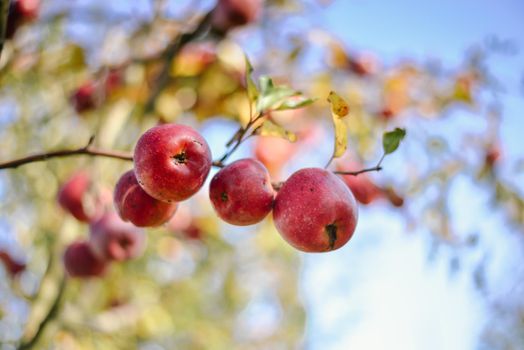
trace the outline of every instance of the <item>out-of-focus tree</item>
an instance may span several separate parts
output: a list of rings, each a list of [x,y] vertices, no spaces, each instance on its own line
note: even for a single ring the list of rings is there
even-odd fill
[[[406,220],[406,230],[423,225],[430,229],[436,242],[460,248],[474,246],[479,237],[458,232],[448,208],[450,179],[463,174],[492,195],[493,204],[503,209],[509,224],[524,227],[524,197],[496,171],[504,157],[498,132],[502,112],[495,97],[498,85],[485,63],[493,48],[474,46],[457,68],[405,61],[386,66],[375,55],[350,49],[333,35],[303,22],[289,30],[288,22],[321,5],[290,0],[251,1],[221,0],[209,7],[195,1],[182,9],[171,1],[151,1],[133,16],[116,5],[84,2],[65,6],[63,1],[12,0],[8,17],[3,16],[5,42],[0,63],[0,169],[0,230],[5,238],[0,253],[4,269],[0,306],[0,342],[24,349],[50,346],[71,349],[153,348],[156,343],[164,348],[219,349],[293,348],[301,345],[306,316],[297,290],[300,256],[279,237],[271,218],[242,230],[224,224],[213,211],[206,190],[180,204],[174,217],[168,224],[146,231],[145,252],[139,258],[107,266],[90,263],[91,270],[71,270],[71,266],[98,259],[82,248],[90,227],[87,223],[101,210],[110,210],[113,189],[120,176],[132,166],[130,153],[141,134],[154,125],[168,123],[188,124],[221,135],[233,122],[239,130],[221,138],[229,147],[221,160],[220,150],[212,149],[215,165],[222,166],[237,147],[243,147],[267,167],[277,190],[293,167],[305,167],[312,153],[329,158],[333,142],[349,139],[347,152],[332,161],[329,169],[343,173],[369,169],[365,174],[339,174],[362,206],[388,205]],[[327,96],[334,90],[349,103],[349,117],[334,117],[337,135],[334,141]],[[396,128],[407,128],[407,135],[400,151],[383,163],[383,150],[392,146],[381,135]],[[474,129],[457,128],[452,135],[441,132],[458,108],[466,111],[478,126]],[[394,179],[378,172],[383,166],[396,169]],[[261,124],[252,123],[253,108],[260,108]],[[67,247],[77,249],[63,257]],[[242,143],[253,135],[254,143]],[[24,157],[44,153],[31,160]]]

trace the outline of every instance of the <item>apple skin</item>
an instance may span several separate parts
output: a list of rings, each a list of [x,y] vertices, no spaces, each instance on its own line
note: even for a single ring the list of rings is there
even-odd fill
[[[81,171],[71,176],[69,180],[64,183],[60,189],[58,195],[58,202],[61,207],[72,215],[78,220],[84,222],[88,222],[91,220],[91,216],[86,213],[83,202],[83,198],[90,186],[90,176],[85,172]]]
[[[188,126],[177,124],[164,124],[152,128],[145,132],[138,141],[134,153],[134,164],[135,174],[140,185],[149,195],[159,200],[169,202],[174,201],[178,202],[187,199],[197,192],[203,185],[210,170],[212,161],[209,146],[203,137],[195,130]]]
[[[99,277],[104,275],[107,267],[107,262],[96,257],[88,241],[77,241],[70,244],[66,249],[63,258],[63,262],[66,270],[69,276],[82,278],[91,277]]]
[[[178,203],[169,203],[157,200],[146,193],[140,186],[137,181],[133,170],[130,170],[122,175],[115,187],[114,196],[114,204],[118,214],[124,221],[128,221],[139,227],[152,227],[161,225],[167,222],[173,216],[177,209]]]
[[[263,9],[263,0],[218,0],[217,4],[213,11],[211,20],[213,29],[220,33],[224,33],[233,28],[255,22],[260,16]]]
[[[275,225],[278,231],[287,242],[297,249],[306,252],[325,252],[335,250],[346,244],[354,233],[358,219],[358,208],[354,197],[348,188],[337,176],[330,172],[319,168],[306,168],[297,171],[286,180],[277,194],[274,205],[273,214]]]
[[[90,225],[90,244],[95,255],[101,260],[116,261],[122,261],[132,259],[141,255],[144,251],[146,238],[142,230],[127,222],[122,221],[116,213],[112,212],[107,212]]]
[[[260,162],[254,159],[247,158],[235,161],[222,169],[211,179],[209,197],[218,216],[225,221],[231,224],[240,226],[251,225],[259,222],[264,219],[271,210],[274,198],[274,193],[268,171]]]

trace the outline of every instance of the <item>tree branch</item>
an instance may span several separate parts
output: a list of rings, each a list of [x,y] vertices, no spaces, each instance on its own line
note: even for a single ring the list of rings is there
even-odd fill
[[[211,21],[211,11],[204,16],[200,22],[192,32],[184,33],[179,37],[168,47],[164,53],[164,61],[162,69],[158,76],[152,89],[152,92],[144,107],[144,115],[152,111],[157,100],[160,94],[170,81],[170,77],[169,73],[172,61],[180,50],[188,43],[199,37],[205,33],[210,29]]]
[[[3,48],[6,38],[7,26],[9,11],[10,0],[0,0],[0,57],[3,50]]]
[[[52,321],[58,314],[58,313],[64,293],[66,284],[66,279],[64,275],[60,282],[59,288],[56,296],[48,312],[39,325],[37,330],[33,336],[28,340],[23,342],[18,346],[17,350],[25,350],[33,348],[43,333],[43,332],[50,321]]]
[[[45,161],[52,158],[59,158],[80,155],[98,156],[119,159],[129,161],[133,161],[133,156],[129,153],[118,151],[99,149],[91,146],[94,140],[92,136],[86,146],[76,149],[68,149],[36,154],[0,163],[0,169],[16,168],[23,165],[36,162]]]

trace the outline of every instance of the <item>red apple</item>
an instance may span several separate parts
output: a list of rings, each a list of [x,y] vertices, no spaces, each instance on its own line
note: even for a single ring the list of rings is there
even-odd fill
[[[224,33],[233,28],[251,23],[257,20],[260,16],[263,9],[263,0],[218,0],[217,4],[212,13],[212,25],[213,29],[219,32]]]
[[[58,202],[62,208],[74,216],[78,221],[89,222],[92,217],[86,212],[83,201],[84,197],[90,186],[90,179],[87,173],[83,172],[78,172],[72,176],[67,182],[63,184],[58,194]]]
[[[145,246],[145,235],[142,230],[129,223],[122,221],[116,213],[112,212],[108,212],[95,221],[90,226],[90,241],[92,249],[96,256],[103,260],[113,260],[122,261],[138,257],[143,253]]]
[[[146,193],[140,186],[132,169],[121,176],[115,188],[114,195],[114,203],[118,213],[124,221],[129,221],[139,227],[150,227],[162,225],[170,219],[177,209],[177,203],[169,203],[157,200]]]
[[[242,159],[234,162],[220,170],[211,181],[209,195],[214,208],[219,217],[230,224],[243,226],[258,223],[271,211],[274,197],[274,193],[268,171],[261,163],[253,159]]]
[[[78,113],[86,112],[93,109],[97,106],[96,93],[96,84],[92,81],[87,81],[77,88],[77,89],[72,95],[70,99],[73,106]]]
[[[275,199],[273,214],[276,228],[285,240],[295,248],[307,252],[324,252],[338,249],[347,243],[354,233],[358,218],[358,211],[356,202],[354,197],[347,187],[337,176],[330,172],[319,168],[306,168],[296,172],[284,182]]]
[[[66,270],[71,277],[96,277],[104,275],[107,267],[107,262],[96,257],[87,241],[78,241],[72,243],[66,248],[63,259]]]
[[[164,124],[152,128],[141,136],[135,148],[134,155],[135,174],[139,183],[148,194],[157,199],[168,202],[185,200],[197,192],[203,185],[211,167],[211,152],[205,139],[195,130],[188,126],[176,124]]]

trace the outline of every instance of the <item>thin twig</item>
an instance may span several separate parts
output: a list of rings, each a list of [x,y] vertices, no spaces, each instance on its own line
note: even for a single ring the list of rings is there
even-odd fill
[[[212,162],[213,166],[219,167],[223,167],[225,162],[237,149],[243,142],[255,133],[258,128],[255,128],[251,134],[245,137],[248,132],[255,123],[265,116],[265,112],[262,112],[255,117],[256,118],[251,118],[245,127],[240,127],[231,139],[226,145],[227,146],[233,145],[219,160]]]
[[[356,176],[363,173],[377,171],[381,171],[383,167],[379,166],[374,166],[374,167],[362,169],[357,171],[333,171],[333,173],[340,175],[351,175]]]
[[[351,175],[356,176],[363,173],[376,171],[380,171],[382,170],[382,166],[381,165],[386,155],[384,152],[381,157],[377,163],[374,167],[366,168],[356,171],[333,171],[334,174],[343,175]]]
[[[66,279],[64,275],[60,282],[59,288],[56,296],[53,302],[50,307],[48,312],[39,325],[37,330],[33,336],[28,340],[23,342],[18,346],[17,350],[24,350],[33,348],[43,333],[46,327],[58,314],[58,313],[64,293],[66,284]]]
[[[92,147],[94,137],[91,137],[86,146],[76,149],[68,149],[36,154],[0,163],[0,169],[16,168],[23,165],[36,162],[45,161],[52,158],[57,158],[81,155],[98,156],[119,159],[129,161],[133,161],[133,156],[129,153],[111,150],[105,150]]]
[[[9,11],[10,0],[0,0],[0,57],[3,50],[4,43],[5,43],[7,32],[7,26]]]

